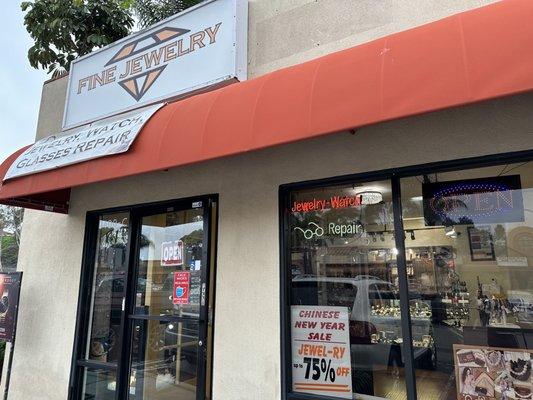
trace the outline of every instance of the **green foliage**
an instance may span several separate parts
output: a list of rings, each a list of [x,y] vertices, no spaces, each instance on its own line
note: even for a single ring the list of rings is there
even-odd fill
[[[0,205],[0,230],[1,234],[0,251],[0,266],[3,271],[11,270],[15,270],[17,265],[20,240],[20,236],[24,212],[25,211],[21,208]]]
[[[129,6],[130,0],[36,0],[22,2],[21,7],[25,13],[24,20],[24,25],[35,43],[28,51],[28,59],[32,67],[47,69],[49,73],[56,75],[69,70],[71,61],[78,57],[89,53],[95,49],[111,43],[127,35],[134,23]]]
[[[2,270],[5,271],[16,270],[18,258],[19,246],[15,240],[14,236],[3,236],[1,243],[2,248],[1,251],[1,262]]]
[[[124,0],[126,4],[130,4],[138,17],[140,27],[144,28],[171,16],[197,4],[203,0]]]

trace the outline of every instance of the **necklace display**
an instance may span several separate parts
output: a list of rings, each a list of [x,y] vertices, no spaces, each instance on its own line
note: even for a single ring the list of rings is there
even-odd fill
[[[502,358],[502,353],[498,351],[490,351],[487,355],[486,359],[487,363],[487,364],[490,368],[494,369],[498,368],[501,364]]]
[[[510,373],[512,377],[518,380],[523,381],[527,381],[531,374],[531,364],[529,360],[519,359],[516,361],[510,361],[511,369]]]
[[[377,316],[398,317],[402,314],[399,306],[395,306],[373,305],[371,308],[371,316]],[[421,318],[428,319],[432,316],[431,310],[428,305],[416,306],[410,306],[410,312],[412,317],[416,317]]]

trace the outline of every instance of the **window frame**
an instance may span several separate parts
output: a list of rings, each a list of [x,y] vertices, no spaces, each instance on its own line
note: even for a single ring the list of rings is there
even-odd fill
[[[398,251],[397,260],[403,344],[402,350],[405,356],[405,377],[407,396],[407,400],[417,400],[416,382],[412,339],[411,320],[409,309],[408,287],[405,254],[405,239],[403,234],[396,234],[404,231],[401,198],[401,179],[424,174],[448,172],[516,163],[533,161],[533,150],[511,152],[435,162],[382,170],[357,173],[280,185],[278,193],[279,211],[280,286],[280,304],[281,382],[281,400],[339,400],[333,397],[292,392],[292,355],[291,350],[290,307],[291,259],[289,221],[290,197],[291,193],[298,190],[313,189],[348,184],[369,182],[379,180],[387,180],[391,183],[395,240],[395,244]]]

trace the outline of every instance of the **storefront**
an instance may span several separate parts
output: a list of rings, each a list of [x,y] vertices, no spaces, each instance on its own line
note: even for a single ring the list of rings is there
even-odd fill
[[[281,192],[283,224],[283,281],[285,372],[288,387],[298,391],[352,399],[352,394],[374,396],[378,398],[405,398],[407,394],[422,399],[531,398],[531,344],[532,336],[531,273],[533,228],[530,214],[532,165],[530,153],[448,163],[430,167],[424,166],[283,186]],[[333,322],[341,318],[314,314],[346,309],[346,342],[326,336],[340,329]],[[339,356],[344,348],[351,356]]]
[[[5,179],[0,187],[1,202],[26,207],[19,266],[24,273],[9,399],[265,400],[276,399],[532,399],[533,232],[533,134],[531,52],[517,50],[530,47],[532,3],[518,0],[500,2],[280,70],[283,46],[268,47],[258,36],[274,32],[273,21],[294,16],[288,1],[281,15],[250,2],[248,80],[162,105],[139,123],[137,136],[126,151]],[[68,90],[81,91],[105,81],[87,77],[83,85],[67,87],[66,77],[44,85],[38,140],[48,135],[51,128],[87,120],[71,108],[67,117],[62,112]],[[190,29],[189,38],[196,55],[223,42],[224,30],[214,21],[200,21],[202,29]],[[12,165],[33,169],[31,157],[21,164],[14,161],[25,152],[23,148],[0,166],[3,178]],[[151,88],[146,82],[116,88],[131,97]],[[122,128],[120,120],[103,120],[91,133]],[[306,8],[305,19],[318,22],[326,8],[315,14]],[[67,141],[74,129],[57,138],[63,146]],[[305,50],[301,51],[283,65],[295,64]],[[157,38],[172,37],[178,30],[174,27]],[[106,114],[95,105],[89,112]]]

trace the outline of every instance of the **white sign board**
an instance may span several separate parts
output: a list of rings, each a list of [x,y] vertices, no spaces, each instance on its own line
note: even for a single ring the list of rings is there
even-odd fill
[[[155,103],[232,79],[245,80],[247,60],[247,0],[211,0],[200,4],[148,28],[74,61],[71,66],[63,124],[63,130],[128,110]]]
[[[88,127],[81,128],[63,136],[54,135],[41,139],[24,151],[12,164],[5,175],[4,180],[58,168],[105,156],[127,152],[141,129],[148,120],[164,104],[158,104],[140,110],[97,122]]]
[[[349,327],[349,315],[347,307],[312,306],[291,306],[292,360],[292,387],[293,391],[302,393],[315,394],[348,399],[352,399],[351,357],[350,350]]]

